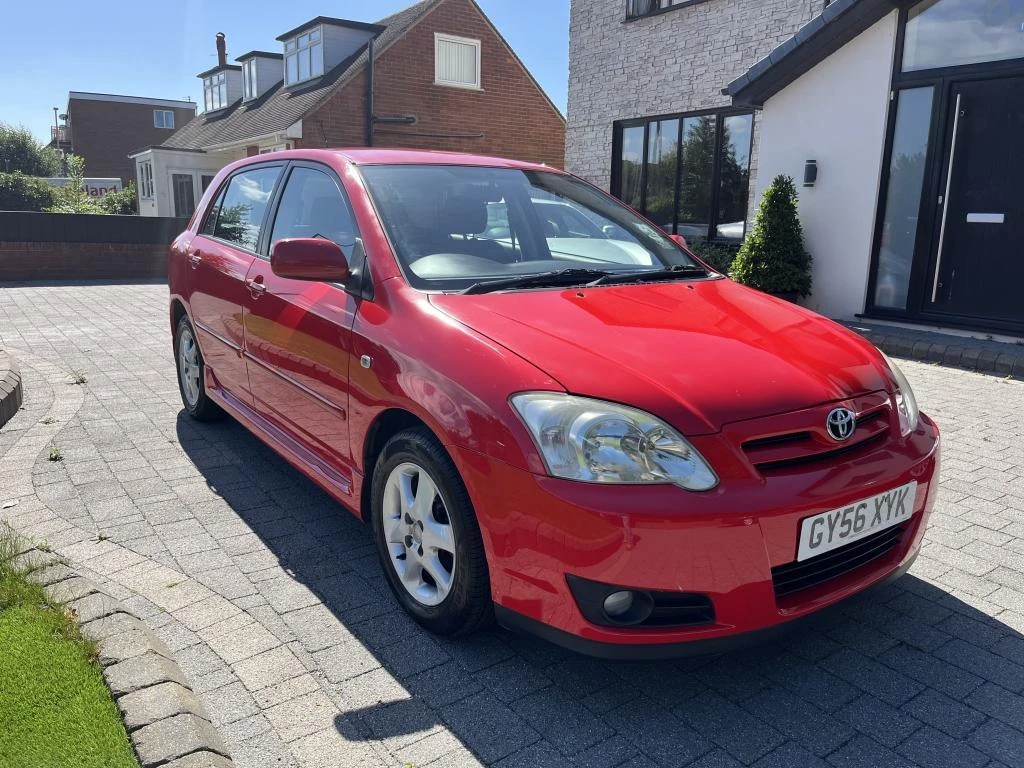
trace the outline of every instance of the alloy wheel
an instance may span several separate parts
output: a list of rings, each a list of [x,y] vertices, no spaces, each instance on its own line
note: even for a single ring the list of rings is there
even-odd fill
[[[419,603],[425,606],[436,606],[443,602],[451,590],[455,569],[455,536],[445,502],[435,482],[424,468],[412,462],[406,462],[395,467],[388,477],[384,488],[382,524],[391,564],[407,592]]]
[[[179,344],[179,376],[185,398],[191,409],[197,404],[201,392],[200,379],[201,367],[198,348],[192,331],[188,327],[181,329]]]

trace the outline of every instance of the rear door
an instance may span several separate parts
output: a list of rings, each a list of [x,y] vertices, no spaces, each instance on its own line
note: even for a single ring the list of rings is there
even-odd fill
[[[189,299],[191,314],[211,380],[207,382],[220,394],[252,407],[252,399],[245,362],[242,356],[243,334],[243,300],[247,294],[245,279],[256,257],[256,252],[275,186],[282,173],[283,165],[279,164],[248,166],[233,175],[225,182],[198,233],[191,241],[186,258],[189,265],[191,292]]]
[[[261,416],[288,433],[296,442],[343,471],[342,485],[350,480],[350,450],[347,418],[349,367],[351,363],[351,328],[357,301],[338,284],[280,278],[273,273],[269,260],[272,245],[280,239],[322,237],[335,241],[349,257],[357,236],[352,212],[340,182],[332,170],[315,163],[294,163],[290,166],[264,248],[266,254],[255,260],[248,275],[244,317],[246,358],[255,407]]]

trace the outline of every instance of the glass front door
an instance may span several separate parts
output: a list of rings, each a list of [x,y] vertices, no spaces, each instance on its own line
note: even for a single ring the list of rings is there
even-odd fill
[[[990,80],[956,83],[951,86],[945,134],[949,138],[944,154],[934,262],[924,307],[932,311],[979,319],[1018,323],[1024,322],[1024,301],[1020,298],[1024,287],[1024,149],[1024,77],[1008,77]]]
[[[191,216],[195,209],[195,196],[193,178],[192,174],[180,174],[176,173],[172,175],[172,186],[175,216],[182,218],[186,218]]]

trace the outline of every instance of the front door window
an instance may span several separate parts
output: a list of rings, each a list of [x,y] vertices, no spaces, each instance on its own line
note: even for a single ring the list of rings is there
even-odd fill
[[[932,113],[933,90],[932,86],[899,91],[896,107],[896,122],[889,171],[874,296],[875,307],[906,310],[912,265],[915,252]]]

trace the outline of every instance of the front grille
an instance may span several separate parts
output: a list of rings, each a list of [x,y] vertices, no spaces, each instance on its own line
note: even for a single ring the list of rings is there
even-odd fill
[[[822,422],[809,429],[803,429],[747,439],[742,442],[742,449],[756,469],[762,474],[804,464],[836,459],[841,456],[867,447],[884,439],[889,433],[887,402],[859,416],[854,433],[847,442],[837,443],[825,434]]]
[[[823,583],[861,567],[885,555],[897,546],[906,528],[905,524],[886,529],[844,546],[806,561],[789,563],[772,569],[772,577],[776,599],[778,599]]]

